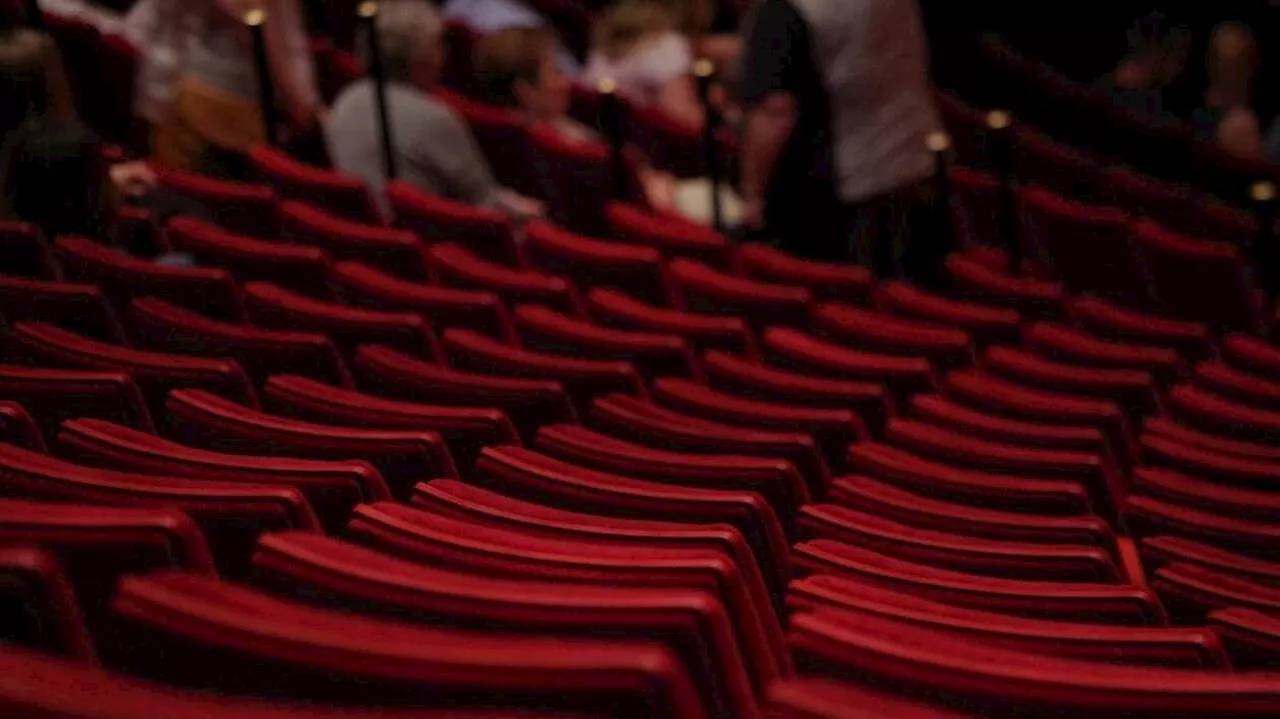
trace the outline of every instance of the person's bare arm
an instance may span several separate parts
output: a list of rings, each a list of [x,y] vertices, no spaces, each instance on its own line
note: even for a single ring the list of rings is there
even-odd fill
[[[692,128],[701,128],[705,120],[705,114],[699,98],[695,81],[688,75],[680,75],[666,82],[661,88],[658,98],[658,104],[666,113],[680,122]]]
[[[792,94],[781,91],[773,91],[746,112],[741,161],[741,185],[740,190],[744,204],[744,220],[749,226],[759,227],[762,222],[765,190],[777,164],[778,159],[796,124],[798,112],[796,99]]]

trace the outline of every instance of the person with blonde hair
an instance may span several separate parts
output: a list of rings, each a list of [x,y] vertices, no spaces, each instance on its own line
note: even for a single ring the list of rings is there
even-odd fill
[[[583,77],[584,82],[594,85],[606,78],[613,80],[619,92],[637,104],[660,108],[676,119],[691,127],[702,127],[704,114],[691,73],[697,44],[712,22],[712,8],[709,0],[621,0],[604,14],[599,23]]]
[[[164,21],[153,24],[152,32],[177,39],[176,79],[166,108],[160,111],[154,139],[155,157],[161,164],[210,174],[235,176],[243,172],[242,155],[251,147],[266,141],[263,115],[258,105],[258,74],[254,59],[251,35],[244,21],[250,10],[261,10],[268,68],[285,130],[301,134],[314,127],[322,111],[299,0],[157,0],[155,12]]]

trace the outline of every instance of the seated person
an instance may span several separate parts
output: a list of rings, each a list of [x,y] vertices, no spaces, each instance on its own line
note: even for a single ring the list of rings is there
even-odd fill
[[[154,222],[161,225],[167,217],[180,214],[202,217],[207,215],[203,207],[185,198],[158,188],[156,174],[146,162],[136,161],[108,164],[103,156],[103,144],[93,132],[75,119],[45,114],[31,117],[9,135],[0,150],[0,220],[20,220],[35,224],[48,239],[67,234],[106,240],[117,239],[113,221],[122,206],[128,204],[148,210]],[[155,256],[155,248],[120,246],[119,250],[143,254],[161,265],[190,266],[195,262],[186,253],[164,252]]]
[[[620,0],[603,14],[596,32],[583,76],[584,81],[593,86],[606,77],[615,80],[620,93],[640,106],[661,108],[674,118],[692,128],[702,128],[704,114],[691,73],[691,67],[695,56],[694,39],[704,35],[712,20],[710,0]]]
[[[473,64],[477,89],[488,103],[518,110],[528,121],[556,129],[562,138],[571,142],[602,141],[596,132],[569,117],[570,83],[560,70],[554,58],[555,38],[551,30],[522,28],[501,31],[484,36],[477,44]],[[705,180],[678,180],[670,173],[655,168],[640,156],[637,174],[647,201],[652,208],[661,212],[675,212],[695,221],[706,222],[710,211],[701,197],[709,194],[709,187]],[[726,207],[731,208],[736,198],[727,197]]]
[[[144,195],[155,187],[156,176],[144,162],[129,162],[108,166],[102,158],[102,143],[91,131],[74,119],[44,114],[31,117],[7,136],[0,153],[0,215],[33,223],[49,237],[68,234],[102,238],[106,236],[108,228],[103,224],[112,215],[111,208]]]
[[[433,194],[480,207],[499,208],[521,219],[545,214],[541,203],[498,186],[466,123],[452,109],[428,94],[438,86],[445,56],[442,38],[443,24],[433,4],[417,0],[385,0],[381,5],[377,25],[387,79],[387,108],[398,178]],[[374,81],[366,79],[350,84],[335,101],[324,130],[335,169],[362,177],[380,196],[385,183]]]

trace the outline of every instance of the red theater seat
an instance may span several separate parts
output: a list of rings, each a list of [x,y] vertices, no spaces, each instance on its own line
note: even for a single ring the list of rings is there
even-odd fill
[[[326,335],[308,332],[267,330],[247,325],[233,324],[215,320],[155,298],[134,299],[131,305],[130,320],[138,346],[147,349],[185,355],[232,358],[241,364],[260,388],[271,374],[297,373],[342,386],[352,386],[353,382],[340,354]]]
[[[318,207],[307,203],[290,201],[281,204],[282,234],[289,241],[323,249],[336,259],[363,262],[400,277],[413,280],[425,279],[427,273],[423,255],[424,245],[414,233],[374,224],[356,222],[331,215]]]
[[[304,164],[284,153],[269,146],[260,145],[250,149],[247,155],[252,171],[259,180],[273,186],[282,197],[307,202],[324,207],[333,213],[357,222],[381,224],[382,218],[364,181],[360,178]]]

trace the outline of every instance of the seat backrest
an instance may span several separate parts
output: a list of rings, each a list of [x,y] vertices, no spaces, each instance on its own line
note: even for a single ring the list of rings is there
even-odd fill
[[[671,290],[661,263],[661,254],[653,248],[587,237],[561,229],[547,222],[535,222],[524,227],[527,236],[524,251],[534,265],[548,273],[565,275],[585,290],[594,287],[617,287],[642,300],[660,305],[666,305],[672,301]]]
[[[1123,667],[1107,663],[1043,657],[948,637],[944,634],[868,617],[817,613],[795,618],[792,645],[802,659],[801,663],[826,674],[866,671],[883,680],[927,686],[933,699],[970,710],[1005,712],[1009,706],[1034,707],[1040,713],[1118,714],[1147,717],[1162,716],[1172,704],[1188,717],[1234,716],[1265,716],[1276,711],[1280,686],[1274,677],[1143,667]]]
[[[388,486],[376,468],[364,461],[323,461],[269,456],[235,455],[193,448],[103,421],[80,419],[65,423],[58,437],[58,446],[63,455],[94,466],[161,475],[184,476],[207,481],[238,482],[296,487],[308,498],[328,531],[338,531],[346,523],[354,506],[363,501],[380,501],[392,498]]]
[[[712,593],[584,585],[567,590],[561,585],[521,579],[491,577],[410,562],[363,547],[317,535],[282,533],[263,538],[254,557],[258,585],[303,600],[346,611],[357,605],[361,613],[445,627],[578,638],[604,634],[619,638],[647,639],[657,637],[681,658],[697,682],[709,714],[730,717],[757,711],[727,610]]]
[[[1030,226],[1030,239],[1039,244],[1044,259],[1064,283],[1073,290],[1098,295],[1144,309],[1152,307],[1151,292],[1146,274],[1127,239],[1127,217],[1121,210],[1080,204],[1046,190],[1032,187],[1021,194]]]
[[[803,326],[813,295],[804,287],[767,283],[731,275],[704,264],[689,259],[675,259],[667,266],[684,310],[743,317],[759,326],[783,325],[788,326]]]
[[[694,313],[648,304],[619,291],[606,288],[595,288],[587,292],[586,299],[588,312],[597,321],[608,326],[673,334],[683,337],[698,349],[720,349],[735,352],[754,358],[758,352],[754,336],[742,318]]]
[[[47,437],[52,438],[63,420],[80,417],[91,417],[105,419],[152,433],[156,428],[144,397],[128,373],[117,371],[89,371],[36,368],[0,364],[0,398],[21,403],[33,416]]]
[[[117,313],[96,284],[77,284],[4,276],[0,276],[0,315],[6,323],[25,321],[42,321],[76,330],[93,338],[122,345],[126,339]]]
[[[453,480],[438,480],[417,486],[413,499],[413,506],[433,513],[532,534],[636,546],[716,550],[730,557],[742,575],[753,604],[763,607],[771,603],[766,581],[749,545],[741,533],[731,525],[706,523],[692,524],[676,522],[610,517],[529,502]],[[767,613],[760,617],[773,660],[759,662],[757,669],[768,673],[775,662],[784,669],[789,666],[783,647],[781,626]],[[780,595],[775,606],[780,607]]]
[[[1050,655],[1134,665],[1214,669],[1229,669],[1231,665],[1220,643],[1213,633],[1203,628],[1133,627],[1034,619],[956,606],[850,578],[820,575],[792,582],[789,604],[794,611],[850,610],[854,613],[884,618],[916,626],[955,633],[986,644]]]
[[[131,668],[177,684],[253,694],[350,703],[521,708],[633,708],[627,716],[704,717],[699,697],[685,666],[671,651],[655,643],[602,640],[567,641],[406,626],[396,622],[310,608],[233,585],[178,573],[124,579],[113,609],[136,633],[132,650],[119,659]]]
[[[731,453],[785,459],[794,463],[809,486],[826,486],[831,476],[830,467],[812,436],[799,432],[733,427],[717,422],[697,418],[638,399],[620,395],[610,395],[596,400],[585,420],[586,424],[605,433],[652,447],[699,453]]]
[[[0,546],[0,605],[7,620],[0,626],[0,642],[26,647],[92,664],[97,660],[92,641],[80,611],[72,584],[53,553],[36,545]]]
[[[37,322],[16,324],[13,328],[13,344],[16,349],[30,358],[56,365],[127,372],[144,392],[155,416],[163,416],[162,408],[165,394],[174,388],[200,388],[221,394],[248,407],[258,407],[257,395],[247,375],[238,363],[229,359],[210,359],[139,350],[98,342],[72,332]]]
[[[369,343],[384,343],[423,357],[438,359],[442,356],[435,333],[424,318],[412,312],[393,312],[351,307],[340,303],[314,299],[271,283],[252,282],[245,285],[245,296],[249,316],[258,326],[280,330],[302,330],[329,336],[345,354],[353,353],[359,345]]]
[[[454,242],[442,242],[432,246],[427,253],[433,276],[443,284],[458,287],[488,290],[495,292],[509,302],[540,302],[550,304],[570,314],[581,314],[581,301],[576,287],[567,278],[531,269],[511,267],[488,260],[464,245]]]
[[[157,295],[205,314],[234,321],[244,319],[243,303],[234,279],[225,269],[200,267],[174,267],[157,264],[110,248],[87,238],[63,236],[56,241],[56,252],[68,278],[73,281],[97,284],[121,306],[134,296]]]
[[[709,228],[675,218],[661,217],[648,213],[638,206],[621,202],[613,202],[605,209],[610,231],[607,235],[626,242],[655,248],[668,257],[688,257],[721,269],[729,269],[731,264],[731,246],[723,236]]]
[[[607,236],[605,209],[611,200],[622,199],[614,196],[617,188],[617,180],[608,147],[602,142],[573,143],[562,138],[555,129],[542,127],[530,127],[528,133],[530,144],[531,165],[528,171],[538,180],[539,196],[547,199],[549,216],[559,224],[581,233],[593,236]]]
[[[4,252],[6,269],[5,274],[32,279],[59,281],[63,279],[63,275],[56,259],[41,232],[35,225],[26,222],[4,221],[0,223],[0,251]]]
[[[260,532],[290,528],[312,531],[320,530],[319,521],[305,497],[294,488],[220,482],[192,482],[184,478],[100,469],[72,463],[6,445],[0,445],[0,479],[5,497],[95,505],[176,508],[185,510],[200,524],[213,545],[220,571],[242,577],[252,544]]]
[[[1246,264],[1235,247],[1221,242],[1212,242],[1177,234],[1149,221],[1136,221],[1131,226],[1133,240],[1140,248],[1150,269],[1161,312],[1182,320],[1199,321],[1224,330],[1255,332],[1268,326],[1263,298],[1255,288]],[[1187,292],[1187,287],[1198,287],[1197,292]]]
[[[333,215],[310,203],[297,201],[284,201],[280,208],[283,237],[293,242],[321,248],[337,259],[365,262],[397,276],[416,281],[426,279],[422,242],[410,231],[373,224],[358,222]]]
[[[283,415],[316,422],[332,423],[339,422],[349,426],[402,430],[423,430],[439,432],[448,443],[452,453],[464,468],[469,466],[481,448],[493,445],[520,444],[519,436],[509,419],[502,411],[491,407],[464,407],[403,401],[366,394],[353,389],[339,388],[296,375],[277,375],[268,381],[264,394],[268,407]]]
[[[396,225],[417,235],[421,242],[430,245],[440,242],[456,242],[500,263],[516,266],[521,265],[521,257],[514,241],[509,221],[501,211],[475,207],[459,202],[431,195],[407,183],[395,181],[388,183],[386,192],[396,217]]]
[[[73,662],[12,646],[5,646],[0,648],[0,708],[7,716],[38,716],[53,719],[130,719],[151,714],[169,719],[204,719],[215,716],[231,719],[540,719],[538,712],[450,708],[442,710],[322,706],[312,702],[289,703],[205,695],[121,676],[81,662]],[[563,716],[549,712],[548,717]]]
[[[280,230],[279,204],[277,195],[271,187],[216,179],[188,172],[170,169],[163,169],[158,172],[161,186],[198,203],[208,212],[216,224],[229,230],[257,237],[277,237]]]
[[[374,465],[383,475],[397,498],[407,497],[413,484],[425,477],[457,477],[457,470],[447,445],[438,433],[429,431],[381,430],[311,423],[250,410],[206,392],[181,390],[171,393],[167,404],[168,434],[183,444],[229,453],[337,460],[363,459]]]
[[[344,261],[336,264],[331,275],[331,280],[346,303],[356,306],[387,311],[414,312],[423,315],[436,327],[442,329],[457,326],[489,334],[507,341],[514,340],[514,333],[506,309],[497,293],[480,290],[468,290],[423,284],[391,275],[365,264]]]
[[[260,239],[228,231],[210,223],[191,217],[174,217],[166,223],[166,237],[174,249],[190,255],[201,265],[226,269],[240,281],[265,280],[279,282],[315,296],[326,297],[330,292],[324,281],[330,266],[330,255],[322,248]]]
[[[307,165],[272,147],[260,145],[250,148],[247,157],[256,179],[273,186],[282,197],[313,203],[327,208],[330,212],[356,222],[380,224],[383,219],[365,183],[361,178]]]
[[[476,474],[489,486],[502,493],[559,506],[566,506],[566,499],[576,496],[589,496],[594,512],[612,516],[694,523],[718,522],[736,526],[749,541],[762,567],[775,576],[787,577],[786,541],[776,514],[760,495],[748,492],[680,487],[641,480],[582,468],[527,450],[511,447],[485,448],[476,464]]]
[[[310,332],[269,330],[218,321],[176,306],[157,298],[138,298],[131,303],[130,317],[136,339],[141,347],[180,354],[230,357],[240,363],[260,388],[270,374],[299,373],[341,386],[353,386],[353,382],[340,353],[326,335]]]

